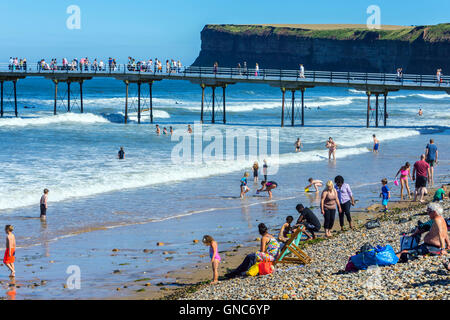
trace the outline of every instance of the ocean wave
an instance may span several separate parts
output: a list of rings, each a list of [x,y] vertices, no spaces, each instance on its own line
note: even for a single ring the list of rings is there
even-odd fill
[[[82,174],[79,169],[68,170],[61,168],[56,168],[59,172],[48,173],[48,177],[41,177],[51,191],[51,201],[55,202],[68,200],[122,190],[139,188],[154,185],[188,181],[194,179],[204,178],[236,172],[250,169],[255,159],[247,159],[224,161],[206,161],[200,164],[195,162],[175,163],[169,162],[163,165],[159,164],[154,165],[148,162],[135,162],[131,166],[129,162],[125,167],[121,161],[111,161],[100,166],[92,165],[84,168]],[[12,209],[39,204],[41,188],[33,184],[27,184],[22,188],[11,187],[4,184],[0,188],[1,193],[8,196],[0,197],[0,210]],[[313,150],[300,153],[290,153],[266,157],[271,170],[278,165],[286,165],[296,163],[327,160],[327,150]],[[336,157],[341,158],[368,152],[368,148],[348,148],[339,150]]]
[[[101,116],[90,113],[85,113],[81,114],[77,113],[65,113],[52,116],[34,117],[30,117],[8,118],[0,119],[0,127],[15,127],[36,126],[52,124],[65,123],[80,123],[84,124],[105,123],[109,122],[108,120]]]

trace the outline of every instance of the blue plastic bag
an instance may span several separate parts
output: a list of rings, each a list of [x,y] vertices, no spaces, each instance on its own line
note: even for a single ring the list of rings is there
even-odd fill
[[[362,270],[366,270],[370,266],[375,265],[380,266],[384,266],[396,264],[398,262],[398,258],[395,253],[393,249],[389,244],[384,247],[378,246],[367,251],[353,256],[351,257],[351,261],[357,269]]]

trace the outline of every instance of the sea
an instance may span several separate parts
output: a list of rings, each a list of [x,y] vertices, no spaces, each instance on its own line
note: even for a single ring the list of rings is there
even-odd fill
[[[407,161],[412,164],[419,159],[430,139],[434,139],[439,151],[439,162],[435,168],[435,186],[450,179],[450,96],[444,92],[401,91],[389,93],[387,100],[388,115],[387,126],[366,128],[367,95],[352,88],[317,87],[305,90],[305,126],[300,126],[299,112],[300,92],[296,92],[296,126],[291,127],[289,118],[285,120],[285,127],[281,128],[281,92],[279,88],[255,84],[235,84],[226,87],[226,124],[222,124],[222,88],[216,90],[216,124],[211,123],[211,88],[205,88],[205,120],[200,133],[201,87],[186,81],[166,80],[153,83],[153,108],[154,124],[150,123],[148,89],[143,86],[141,124],[137,123],[136,85],[130,84],[128,123],[124,125],[125,109],[125,84],[119,80],[99,78],[85,81],[83,88],[84,113],[80,113],[77,84],[72,84],[71,113],[65,109],[66,89],[63,83],[59,85],[57,115],[53,115],[54,85],[49,79],[28,77],[17,82],[19,117],[14,117],[10,83],[5,83],[5,115],[0,120],[0,222],[14,226],[17,244],[16,259],[16,283],[14,293],[8,283],[7,267],[0,268],[0,297],[7,299],[80,299],[130,297],[143,286],[141,282],[123,289],[124,284],[143,279],[152,285],[176,286],[176,280],[170,277],[171,272],[194,272],[198,265],[209,261],[208,249],[200,241],[207,233],[217,239],[221,253],[238,245],[257,244],[258,224],[264,222],[275,235],[289,214],[297,218],[295,207],[298,202],[311,207],[321,220],[317,193],[304,192],[310,177],[326,182],[341,174],[350,185],[357,201],[352,211],[364,214],[368,206],[380,202],[381,178],[388,178],[393,200],[399,200],[399,189],[393,182],[398,169]],[[179,151],[184,140],[192,142],[185,154],[190,154],[196,141],[202,141],[202,149],[215,156],[220,155],[218,149],[227,147],[225,140],[230,133],[246,138],[241,157],[214,157],[197,161],[193,157],[181,157]],[[254,184],[251,167],[256,160],[262,168],[264,158],[269,163],[268,179],[279,183],[270,200],[264,192],[256,194],[260,181]],[[49,189],[47,221],[39,220],[39,201],[44,187]],[[250,173],[249,182],[250,191],[244,199],[239,198],[241,178],[246,171]],[[266,146],[274,154],[258,155],[250,152],[250,140]],[[337,142],[336,161],[329,160],[325,142],[330,136]],[[173,127],[174,135],[156,134],[155,124],[163,128]],[[379,153],[372,153],[373,133],[380,141]],[[291,109],[291,92],[286,92],[286,113]],[[303,145],[301,152],[295,152],[294,143],[299,137]],[[125,160],[119,160],[116,155],[121,146],[125,151]],[[240,148],[233,146],[225,151],[235,153]],[[195,129],[192,135],[186,134],[188,125]],[[380,96],[380,111],[384,99]],[[212,151],[211,145],[220,146]],[[417,114],[421,107],[423,116]]]

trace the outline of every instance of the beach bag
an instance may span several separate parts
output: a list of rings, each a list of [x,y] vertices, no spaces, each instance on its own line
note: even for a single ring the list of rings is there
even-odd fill
[[[378,220],[372,220],[368,221],[365,225],[366,229],[373,229],[381,226]]]
[[[379,266],[385,266],[392,265],[396,264],[399,260],[393,249],[390,245],[383,246],[385,247],[378,246],[375,248],[376,254],[376,264]]]
[[[386,245],[385,247],[379,246],[351,257],[351,261],[358,270],[366,270],[368,267],[373,265],[384,266],[396,264],[398,262],[398,258],[395,253],[393,249],[390,245]]]
[[[351,260],[351,256],[348,260],[347,264],[345,268],[345,272],[354,272],[358,271],[358,270]]]
[[[266,260],[258,264],[259,270],[259,275],[267,275],[272,273],[273,271],[272,266],[272,262]]]
[[[419,241],[418,237],[414,236],[409,236],[403,235],[400,240],[400,249],[401,251],[406,250],[411,250],[417,247],[419,243]]]
[[[253,277],[258,275],[259,273],[259,266],[260,262],[256,263],[251,267],[250,268],[247,272],[248,277],[249,276],[253,276]]]

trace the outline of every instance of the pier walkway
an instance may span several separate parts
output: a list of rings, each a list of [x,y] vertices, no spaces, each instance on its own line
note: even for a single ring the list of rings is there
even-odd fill
[[[79,91],[80,111],[83,112],[83,82],[95,78],[104,77],[116,79],[125,82],[125,124],[128,119],[128,106],[129,84],[137,84],[137,105],[138,122],[141,123],[141,114],[144,110],[141,106],[141,85],[148,85],[148,109],[150,113],[150,122],[153,123],[153,109],[152,86],[155,81],[168,80],[182,80],[197,84],[201,87],[201,104],[200,121],[222,122],[226,124],[226,86],[238,83],[245,83],[264,84],[280,88],[282,94],[281,101],[281,127],[285,120],[290,120],[290,125],[294,126],[296,117],[301,121],[301,125],[305,125],[304,108],[304,96],[306,89],[322,86],[335,87],[345,87],[367,92],[367,117],[366,126],[373,124],[377,128],[381,121],[385,127],[388,119],[387,104],[387,96],[389,92],[404,90],[433,91],[442,91],[450,94],[450,77],[444,75],[438,80],[437,75],[420,75],[404,74],[399,78],[397,74],[321,71],[305,71],[303,75],[297,70],[256,69],[199,67],[191,66],[164,72],[154,72],[153,68],[149,70],[137,70],[130,65],[122,64],[112,68],[106,67],[101,69],[90,66],[72,70],[68,67],[59,66],[52,70],[44,70],[37,64],[28,64],[26,68],[16,69],[7,64],[0,64],[0,75],[1,103],[0,116],[4,115],[4,82],[13,82],[13,102],[15,116],[18,116],[17,101],[17,80],[29,77],[44,77],[54,82],[54,114],[57,114],[58,96],[58,84],[66,82],[67,92],[64,97],[64,105],[67,111],[71,112],[71,84],[79,84]],[[205,90],[210,86],[212,96],[210,105],[205,105]],[[286,105],[285,91],[291,91],[291,105],[289,109]],[[216,112],[220,107],[218,100],[222,105],[221,111],[222,119],[215,119]],[[296,103],[295,91],[301,91],[301,103]],[[379,102],[379,95],[384,95],[384,107],[380,109]],[[375,107],[371,106],[371,96],[375,96]],[[216,93],[216,88],[223,88],[220,97]],[[210,115],[210,119],[206,119],[205,115]]]

